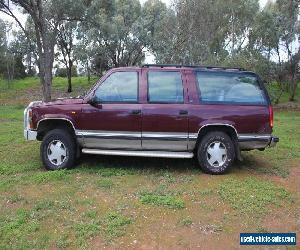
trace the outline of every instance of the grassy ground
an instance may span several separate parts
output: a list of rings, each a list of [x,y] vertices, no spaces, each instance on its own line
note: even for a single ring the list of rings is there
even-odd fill
[[[24,87],[17,83],[9,89],[0,89],[0,245],[0,249],[97,249],[101,248],[116,249],[191,249],[206,247],[208,249],[230,249],[239,247],[239,232],[300,232],[300,181],[300,132],[300,113],[296,112],[279,111],[275,113],[275,133],[281,140],[277,147],[262,152],[258,151],[243,153],[244,162],[235,165],[229,174],[222,176],[211,176],[202,173],[193,160],[177,160],[137,158],[84,156],[80,159],[76,168],[69,170],[50,172],[44,170],[39,157],[39,142],[25,142],[23,138],[23,110],[25,102],[34,97],[32,89],[38,88],[37,79],[28,79]],[[64,95],[65,79],[55,79],[55,92]],[[74,84],[75,90],[79,92],[88,86],[86,79],[78,78]]]

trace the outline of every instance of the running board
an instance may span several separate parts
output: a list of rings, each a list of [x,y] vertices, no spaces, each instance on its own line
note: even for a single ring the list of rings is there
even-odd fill
[[[168,158],[193,158],[193,153],[187,152],[178,152],[158,151],[137,151],[117,150],[109,150],[93,149],[83,148],[81,152],[87,154],[106,155],[125,156],[145,157],[149,157]]]

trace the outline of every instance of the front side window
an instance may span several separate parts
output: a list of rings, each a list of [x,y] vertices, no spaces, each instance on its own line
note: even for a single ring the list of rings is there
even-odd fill
[[[234,103],[253,104],[257,104],[261,105],[266,104],[264,93],[260,86],[257,78],[253,74],[245,73],[223,72],[197,72],[197,76],[198,88],[200,91],[201,96],[200,98],[202,102],[219,103]]]
[[[115,72],[110,75],[98,88],[95,93],[96,98],[98,102],[126,102],[133,103],[138,101],[138,76],[137,72]]]
[[[148,101],[152,103],[183,103],[183,88],[181,76],[180,72],[157,71],[148,71]]]

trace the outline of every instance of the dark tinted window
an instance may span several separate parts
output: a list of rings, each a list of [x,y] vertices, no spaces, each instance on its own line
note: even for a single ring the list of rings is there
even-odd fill
[[[149,71],[148,76],[148,101],[156,103],[183,103],[183,88],[182,84],[181,73],[179,72],[157,71]]]
[[[229,103],[262,104],[266,104],[263,91],[260,87],[257,77],[251,74],[244,73],[210,72],[197,72],[197,76],[198,86],[201,93],[201,101],[205,102],[222,103]]]
[[[138,102],[138,77],[137,72],[115,72],[110,75],[98,88],[95,93],[98,101],[103,102]]]

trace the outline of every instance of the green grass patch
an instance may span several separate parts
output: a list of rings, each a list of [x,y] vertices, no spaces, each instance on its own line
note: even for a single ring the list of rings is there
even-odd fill
[[[271,182],[257,179],[258,178],[249,177],[243,180],[229,179],[221,183],[219,186],[218,192],[221,198],[226,202],[233,208],[238,211],[246,215],[259,215],[264,214],[269,211],[268,209],[268,205],[275,205],[280,206],[283,202],[291,199],[290,195],[284,188],[277,186]]]
[[[84,215],[85,218],[89,219],[88,221],[77,223],[74,227],[76,232],[77,244],[80,246],[85,246],[86,240],[91,238],[97,235],[102,235],[106,241],[110,241],[118,237],[123,236],[126,232],[126,226],[132,223],[131,219],[117,212],[110,212],[106,214],[103,218],[99,219],[96,212],[91,213],[87,212]]]
[[[0,105],[0,123],[2,120],[17,121],[23,121],[24,113],[24,111],[25,107],[21,105],[15,106],[8,106]]]
[[[108,240],[112,239],[116,237],[119,237],[125,234],[125,232],[126,226],[132,223],[132,221],[130,218],[126,217],[119,213],[115,212],[110,212],[112,213],[108,213],[104,219],[103,228],[104,226],[104,231]]]
[[[86,240],[92,237],[93,237],[101,232],[100,222],[98,221],[92,221],[90,222],[83,222],[75,224],[74,226],[77,243],[77,245],[82,246],[84,246],[86,242]]]
[[[192,219],[189,217],[185,218],[183,218],[179,220],[177,224],[180,226],[183,226],[188,227],[192,225],[193,223]]]
[[[44,183],[56,181],[65,181],[69,180],[70,175],[70,171],[66,170],[58,170],[54,171],[47,171],[38,173],[31,176],[30,179],[34,182],[39,184]]]
[[[98,181],[97,182],[97,186],[98,186],[105,189],[110,189],[114,187],[114,182],[110,179],[104,178],[106,179],[101,179]]]
[[[34,248],[34,242],[30,240],[32,234],[39,230],[39,222],[31,217],[31,213],[24,209],[18,209],[14,215],[15,216],[4,217],[0,216],[0,249],[30,249]]]
[[[171,195],[165,194],[165,195],[153,193],[145,193],[140,195],[140,200],[143,204],[147,204],[157,206],[162,206],[174,209],[183,209],[185,206],[184,201],[180,198],[173,195]]]

